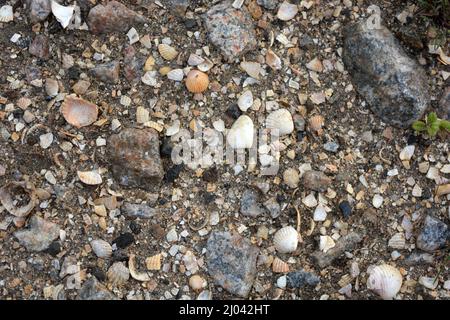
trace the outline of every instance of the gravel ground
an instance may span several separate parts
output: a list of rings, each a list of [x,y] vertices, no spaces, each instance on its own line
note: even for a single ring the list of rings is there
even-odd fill
[[[450,298],[448,247],[450,212],[449,200],[450,156],[447,132],[443,132],[433,139],[412,132],[408,121],[394,112],[383,121],[368,105],[343,61],[343,27],[367,19],[370,4],[380,7],[382,22],[400,41],[401,48],[423,69],[428,84],[426,108],[444,119],[450,117],[449,89],[448,40],[407,1],[291,1],[299,11],[290,6],[285,22],[278,11],[281,1],[246,0],[223,3],[229,15],[216,18],[211,10],[219,1],[182,1],[120,0],[130,11],[118,6],[118,15],[89,12],[99,1],[79,0],[81,23],[64,29],[52,13],[43,18],[29,11],[34,4],[44,12],[46,1],[0,0],[0,6],[13,6],[14,21],[0,22],[0,187],[0,299],[348,299],[381,299],[383,294],[371,288],[369,276],[379,277],[388,289],[387,298],[409,300]],[[277,175],[263,175],[261,166],[204,163],[204,168],[174,164],[168,154],[184,128],[191,134],[203,128],[229,129],[242,114],[249,116],[255,128],[264,128],[267,115],[277,109],[285,109],[292,115],[294,127],[269,149],[280,158]],[[72,106],[67,96],[74,93],[99,107],[97,115],[81,127],[59,111]],[[193,94],[185,86],[187,68],[204,70],[210,80],[206,92]],[[294,247],[284,251],[276,244],[276,232],[287,225],[293,227],[282,242],[294,234]],[[246,90],[252,91],[253,101],[245,112],[237,98]],[[171,45],[178,53],[174,59],[164,59],[160,44]],[[281,67],[268,67],[268,50],[280,57]],[[441,57],[429,49],[431,43],[444,50]],[[191,53],[202,57],[203,63],[195,67]],[[320,116],[324,123],[318,131],[313,128]],[[31,210],[16,210],[32,201]],[[138,38],[126,35],[133,26]],[[377,94],[389,96],[392,87]],[[244,128],[236,136],[246,140]],[[73,115],[79,122],[86,113]],[[249,71],[243,61],[253,62]],[[313,169],[320,178],[310,176]]]

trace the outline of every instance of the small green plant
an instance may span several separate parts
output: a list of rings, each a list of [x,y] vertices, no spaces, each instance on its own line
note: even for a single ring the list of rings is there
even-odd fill
[[[445,131],[445,130],[450,132],[450,121],[445,120],[441,119],[438,118],[435,112],[432,112],[427,115],[425,121],[416,121],[412,124],[412,128],[418,133],[425,132],[431,137],[435,137],[437,133],[441,130]]]
[[[445,28],[449,27],[450,20],[449,22],[450,16],[450,0],[417,0],[420,9],[420,13],[433,19],[436,23],[436,24],[440,25]]]

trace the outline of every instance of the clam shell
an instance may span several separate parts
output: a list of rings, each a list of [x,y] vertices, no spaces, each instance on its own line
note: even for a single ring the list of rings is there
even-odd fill
[[[280,58],[271,50],[268,50],[266,54],[265,59],[267,65],[274,70],[281,70],[282,66],[282,62]]]
[[[236,120],[229,131],[228,131],[226,139],[229,145],[234,149],[240,149],[251,148],[253,144],[254,131],[254,127],[253,122],[250,117],[246,115],[242,115]]]
[[[324,124],[324,118],[320,115],[316,115],[312,117],[311,117],[308,122],[309,122],[309,127],[311,131],[316,132],[321,132]]]
[[[89,243],[93,251],[96,255],[97,257],[105,259],[111,257],[112,253],[112,249],[111,245],[107,242],[103,240],[99,239],[95,239],[97,240],[93,240]]]
[[[323,70],[323,65],[321,61],[317,58],[312,59],[310,62],[306,64],[306,66],[309,70],[317,72],[322,72]]]
[[[382,299],[386,300],[390,300],[394,298],[399,291],[401,287],[402,283],[402,276],[400,272],[395,267],[385,264],[379,266],[375,266],[369,273],[369,277],[367,281],[367,287],[371,290],[378,294]]]
[[[61,112],[66,121],[70,124],[78,128],[90,125],[96,121],[98,116],[98,107],[94,104],[83,99],[72,96],[67,96],[61,106]]]
[[[156,271],[161,269],[161,261],[162,255],[160,254],[156,254],[156,255],[146,258],[145,262],[148,270],[154,270]]]
[[[388,246],[395,249],[404,249],[405,247],[406,240],[403,232],[400,232],[395,234],[389,239],[388,244]]]
[[[294,227],[288,226],[286,226],[277,231],[274,236],[274,245],[277,251],[281,253],[289,253],[294,251],[297,249],[298,241],[298,234]]]
[[[298,6],[294,4],[289,3],[285,1],[281,4],[277,13],[277,18],[283,21],[287,21],[293,19],[296,15],[298,12]]]
[[[142,124],[148,122],[150,119],[149,115],[149,111],[145,108],[140,106],[136,109],[136,119],[137,123]]]
[[[107,274],[107,278],[109,282],[110,283],[114,286],[119,286],[124,284],[128,281],[130,277],[130,273],[128,269],[123,262],[116,262],[108,269]]]
[[[77,171],[77,174],[80,180],[81,181],[86,184],[89,185],[98,185],[102,183],[102,179],[99,173],[98,173],[94,171]]]
[[[252,92],[249,90],[245,90],[238,99],[238,106],[241,111],[245,112],[252,106],[254,101]]]
[[[64,29],[67,27],[72,19],[74,12],[74,6],[63,6],[59,4],[55,1],[51,1],[51,9],[54,16]]]
[[[207,74],[198,70],[191,70],[187,75],[185,84],[188,90],[189,91],[193,93],[200,93],[205,91],[208,87],[209,83],[209,79]]]
[[[135,254],[130,254],[128,264],[129,269],[131,277],[135,279],[136,280],[144,282],[149,281],[151,280],[150,276],[145,272],[140,272],[136,270],[135,263]]]
[[[272,271],[275,273],[285,273],[289,272],[289,266],[288,264],[277,257],[273,260],[272,267]]]
[[[176,81],[182,81],[184,76],[184,73],[182,69],[174,69],[170,71],[167,74],[168,79]]]
[[[240,67],[250,76],[255,79],[259,80],[262,69],[260,64],[256,62],[244,61],[243,60],[240,64]]]
[[[195,291],[199,291],[204,289],[207,285],[207,281],[202,277],[198,275],[194,275],[190,277],[189,282],[189,286]]]
[[[266,128],[273,130],[278,130],[279,135],[284,135],[292,133],[294,129],[294,125],[292,117],[290,112],[286,109],[280,109],[275,111],[274,111],[267,116],[266,121]]]
[[[204,62],[205,60],[205,59],[198,55],[194,54],[190,54],[189,58],[188,59],[188,64],[191,66],[196,66]]]
[[[178,51],[174,48],[169,45],[165,44],[162,44],[158,45],[158,50],[161,56],[166,60],[170,61],[176,58],[178,54]]]
[[[3,206],[8,212],[16,217],[21,218],[27,217],[37,204],[37,197],[33,186],[29,185],[25,182],[11,182],[3,186],[0,190],[0,201]],[[17,207],[13,198],[19,188],[22,194],[25,193],[29,196],[29,202],[19,207]]]
[[[204,62],[200,63],[197,67],[200,71],[205,72],[209,71],[214,65],[214,64],[210,59],[206,58]]]
[[[13,21],[14,17],[13,11],[13,7],[9,5],[5,5],[0,8],[0,22],[6,23],[12,21]]]

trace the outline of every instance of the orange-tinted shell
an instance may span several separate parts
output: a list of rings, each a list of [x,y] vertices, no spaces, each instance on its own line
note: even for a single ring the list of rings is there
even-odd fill
[[[208,88],[209,83],[209,79],[207,74],[197,70],[191,70],[188,74],[186,80],[186,86],[189,91],[193,93],[200,93],[204,91]]]
[[[70,124],[78,128],[90,125],[96,121],[98,116],[98,106],[81,98],[78,98],[74,96],[67,96],[61,106],[61,112],[66,121]]]
[[[272,265],[272,271],[276,273],[284,273],[289,272],[289,266],[288,264],[277,257],[276,257],[273,262]]]
[[[322,128],[324,124],[324,119],[322,116],[318,115],[311,117],[309,121],[309,126],[312,131],[316,131],[318,132],[322,131]]]

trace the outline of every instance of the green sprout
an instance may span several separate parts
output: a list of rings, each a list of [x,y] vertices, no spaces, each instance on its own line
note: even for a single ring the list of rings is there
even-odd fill
[[[445,131],[445,130],[450,132],[450,121],[445,120],[441,119],[438,118],[435,112],[432,112],[427,115],[425,121],[416,121],[412,124],[412,128],[418,133],[425,132],[431,137],[435,137],[437,133],[441,130]]]

